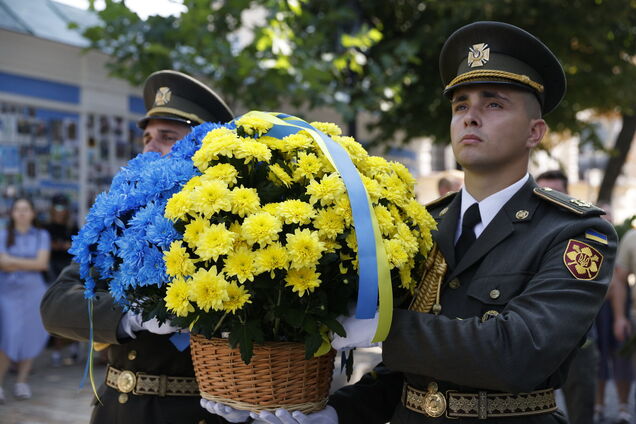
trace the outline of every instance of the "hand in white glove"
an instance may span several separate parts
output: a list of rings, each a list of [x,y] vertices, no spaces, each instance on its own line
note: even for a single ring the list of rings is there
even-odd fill
[[[209,412],[220,416],[229,422],[234,423],[242,423],[247,421],[250,417],[250,411],[238,410],[226,405],[202,398],[200,402],[200,405]]]
[[[276,409],[275,414],[265,411],[259,414],[251,413],[250,416],[255,420],[254,423],[283,424],[338,424],[338,418],[336,410],[329,405],[323,410],[306,415],[298,411],[291,413],[284,409]]]
[[[362,348],[378,346],[380,343],[372,343],[378,324],[378,314],[377,310],[373,319],[359,319],[354,316],[339,316],[337,319],[345,329],[346,333],[346,338],[335,334],[332,341],[332,347],[338,351],[347,350],[358,347]]]
[[[162,324],[155,318],[144,322],[141,313],[136,313],[130,310],[123,315],[118,328],[118,336],[125,335],[132,338],[136,338],[135,332],[142,331],[148,331],[152,333],[161,335],[174,333],[180,331],[181,329],[172,325],[167,321]]]

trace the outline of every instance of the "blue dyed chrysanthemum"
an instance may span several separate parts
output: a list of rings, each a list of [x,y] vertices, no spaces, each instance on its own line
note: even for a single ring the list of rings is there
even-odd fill
[[[120,304],[127,306],[126,292],[137,287],[156,285],[160,287],[168,281],[161,249],[167,249],[173,241],[181,237],[169,220],[164,217],[165,206],[169,198],[194,176],[201,174],[192,163],[191,157],[200,148],[202,139],[209,131],[224,126],[234,128],[233,124],[224,125],[205,123],[196,127],[185,137],[174,145],[171,153],[163,157],[154,152],[141,154],[134,158],[114,176],[109,191],[98,195],[86,218],[86,222],[78,235],[74,236],[72,246],[69,251],[80,266],[80,275],[85,283],[85,298],[94,298],[95,283],[90,270],[95,269],[101,279],[109,280],[109,291]]]

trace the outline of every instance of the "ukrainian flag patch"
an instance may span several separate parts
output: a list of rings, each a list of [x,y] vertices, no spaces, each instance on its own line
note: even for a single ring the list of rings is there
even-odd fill
[[[587,230],[585,233],[585,238],[602,244],[607,245],[608,243],[608,239],[606,235],[593,230]]]

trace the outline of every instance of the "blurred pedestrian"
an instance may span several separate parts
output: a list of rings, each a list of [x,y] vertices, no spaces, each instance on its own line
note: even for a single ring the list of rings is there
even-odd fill
[[[47,284],[52,284],[64,268],[71,263],[72,256],[67,252],[71,245],[71,237],[79,232],[78,227],[71,218],[70,203],[68,197],[61,193],[57,193],[51,199],[51,204],[49,214],[49,222],[45,225],[45,229],[49,232],[51,239],[51,258],[46,280]],[[79,343],[72,340],[54,336],[51,336],[51,340],[50,345],[52,349],[51,356],[51,364],[54,366],[59,366],[63,363],[70,365],[76,362],[79,356]]]
[[[32,202],[24,197],[17,197],[10,210],[10,216],[7,228],[0,231],[0,403],[6,400],[2,386],[8,367],[12,361],[17,363],[18,374],[13,394],[19,399],[29,399],[32,394],[27,382],[34,358],[43,350],[48,338],[39,314],[39,305],[46,289],[45,282],[42,273],[48,269],[50,253],[50,238],[47,231],[36,227],[35,220],[36,213]]]
[[[624,341],[631,335],[633,331],[629,316],[629,310],[626,306],[629,301],[629,291],[628,276],[633,273],[636,273],[636,230],[632,229],[627,232],[622,238],[619,245],[616,262],[608,296],[613,314],[613,333],[614,337],[619,344]],[[616,382],[619,396],[619,415],[617,423],[631,423],[631,415],[628,405],[629,393],[631,386],[631,379],[629,385],[624,380],[620,386],[618,379]]]
[[[456,192],[460,190],[462,183],[460,179],[450,176],[443,176],[438,181],[438,193],[440,197],[452,192]]]
[[[599,357],[596,341],[596,328],[593,326],[572,359],[567,378],[561,389],[565,398],[568,416],[571,423],[582,424],[593,424],[594,404],[596,397],[596,380]],[[563,171],[556,169],[543,172],[535,178],[538,186],[568,194],[568,178]]]

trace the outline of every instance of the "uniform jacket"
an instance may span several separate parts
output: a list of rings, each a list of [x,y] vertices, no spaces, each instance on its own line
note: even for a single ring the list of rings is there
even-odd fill
[[[170,341],[168,335],[157,335],[144,331],[138,332],[136,339],[118,340],[117,335],[117,328],[124,312],[115,303],[104,287],[97,287],[94,303],[94,341],[111,344],[108,351],[109,363],[117,369],[159,375],[193,377],[194,372],[189,348],[180,353]],[[200,396],[168,396],[134,395],[130,393],[125,403],[120,403],[118,391],[103,384],[98,391],[101,404],[96,401],[91,423],[96,424],[158,424],[184,424],[225,423],[225,421],[200,407]],[[64,269],[56,281],[48,290],[43,299],[41,306],[41,314],[46,329],[52,334],[76,340],[89,340],[89,323],[87,302],[84,296],[84,287],[80,280],[78,264],[72,264]]]
[[[536,184],[531,178],[502,208],[459,262],[455,262],[454,241],[460,210],[461,196],[452,195],[428,208],[439,225],[433,236],[449,264],[441,294],[442,311],[439,315],[400,309],[394,311],[392,327],[383,347],[383,365],[356,385],[347,387],[336,393],[329,402],[338,410],[341,424],[356,423],[444,423],[478,423],[484,420],[433,418],[405,409],[400,400],[403,381],[425,392],[429,382],[436,381],[441,392],[452,390],[474,393],[478,391],[522,393],[547,388],[558,388],[564,382],[570,358],[584,339],[601,305],[611,277],[616,246],[616,235],[613,227],[599,216],[603,212],[596,208],[568,208],[568,201],[554,202],[544,199],[535,193]],[[602,255],[598,275],[572,273],[565,264],[573,261],[566,253],[571,240],[586,243]],[[497,423],[566,423],[561,412],[549,414],[488,420]],[[585,236],[591,230],[607,237],[606,243],[593,240]]]

